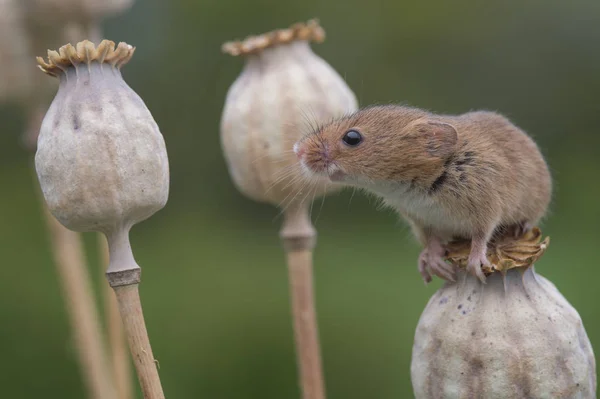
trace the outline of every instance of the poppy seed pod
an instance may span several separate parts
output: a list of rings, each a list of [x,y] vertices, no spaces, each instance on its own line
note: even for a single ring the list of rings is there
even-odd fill
[[[538,243],[540,232],[535,229],[517,243],[497,246],[488,256],[492,263],[499,266],[503,273],[488,271],[487,285],[482,284],[477,278],[460,271],[456,283],[446,283],[430,300],[420,319],[415,336],[411,368],[413,386],[416,399],[451,398],[595,398],[596,386],[596,371],[593,351],[579,315],[550,281],[536,273],[533,267],[526,265],[539,257],[547,246],[548,240]],[[466,251],[459,251],[448,257],[456,264],[466,263],[469,249],[465,246]]]
[[[309,41],[324,41],[324,31],[315,20],[306,24],[297,24],[287,29],[274,31],[263,35],[250,37],[243,41],[226,43],[223,47],[223,51],[235,56],[240,55],[246,57],[244,69],[228,91],[221,122],[221,140],[230,174],[238,189],[247,196],[257,201],[279,205],[306,197],[299,194],[306,184],[292,149],[294,142],[312,127],[358,109],[356,97],[336,71],[310,48]],[[317,181],[311,188],[311,194],[324,195],[333,186],[326,187],[325,181]]]
[[[79,42],[76,47],[67,45],[48,53],[49,61],[38,58],[41,70],[60,79],[59,89],[42,123],[35,160],[36,169],[42,190],[50,211],[67,228],[77,231],[102,231],[111,240],[115,235],[125,239],[130,228],[166,205],[169,188],[169,170],[165,143],[157,125],[141,98],[126,84],[121,75],[120,67],[129,61],[135,49],[122,42],[114,49],[114,43],[104,40],[97,48],[89,41]]]

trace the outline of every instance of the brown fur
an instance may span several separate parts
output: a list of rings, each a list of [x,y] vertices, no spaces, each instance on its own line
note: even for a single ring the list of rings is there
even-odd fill
[[[457,237],[470,238],[487,243],[495,231],[513,225],[535,225],[545,214],[551,198],[551,177],[547,166],[537,146],[530,137],[504,117],[496,113],[484,111],[472,112],[456,116],[438,115],[419,109],[393,105],[369,107],[324,126],[301,140],[297,145],[298,153],[307,169],[313,173],[328,174],[335,170],[331,177],[344,183],[363,187],[378,194],[408,220],[424,245],[428,244],[430,237],[436,237],[442,242]],[[349,147],[341,139],[349,129],[360,131],[364,141],[356,147]]]

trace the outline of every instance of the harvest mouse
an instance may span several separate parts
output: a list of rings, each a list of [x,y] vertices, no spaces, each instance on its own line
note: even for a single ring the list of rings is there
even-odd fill
[[[472,239],[467,270],[485,283],[485,276],[480,266],[490,265],[486,255],[487,245],[493,235],[515,227],[522,232],[531,228],[544,216],[550,201],[552,185],[548,166],[534,141],[506,118],[496,113],[484,111],[471,112],[456,116],[434,114],[417,108],[395,105],[385,105],[365,108],[345,117],[322,126],[304,137],[293,146],[304,170],[309,174],[329,177],[332,181],[365,189],[381,197],[385,203],[399,212],[410,224],[415,234],[424,247],[419,257],[419,271],[425,282],[431,282],[431,273],[452,282],[455,278],[455,269],[443,260],[444,252],[443,244],[457,238]]]

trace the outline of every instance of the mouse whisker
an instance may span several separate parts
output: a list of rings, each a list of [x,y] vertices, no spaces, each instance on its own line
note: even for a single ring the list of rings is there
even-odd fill
[[[280,205],[284,205],[284,211],[290,203],[295,199],[298,194],[302,192],[302,191],[306,186],[307,185],[306,180],[303,180],[303,181],[302,185],[297,189],[299,190],[291,190],[286,196],[280,203]],[[285,204],[290,196],[292,197],[289,203]]]
[[[296,165],[289,165],[287,166],[279,169],[273,172],[274,181],[273,184],[279,183],[281,180],[292,175],[297,169],[297,168],[293,167]]]
[[[254,164],[259,161],[269,157],[273,154],[265,154],[255,158],[252,162],[252,164]],[[279,162],[282,160],[271,160],[274,162]]]
[[[311,116],[309,116],[306,110],[301,108],[300,113],[303,119],[303,121],[308,132],[314,132],[316,127],[317,127],[317,122],[316,117],[315,119],[313,114],[313,118],[311,121]]]
[[[313,187],[313,191],[312,198],[309,211],[309,215],[312,216],[312,212],[318,188],[318,186],[316,183],[316,181],[313,185],[313,180],[311,177],[311,183]]]
[[[292,178],[280,188],[283,190],[284,190],[290,187],[303,180],[305,180],[305,177],[301,175],[297,175]]]
[[[291,150],[286,150],[278,152],[277,157],[279,159],[272,159],[271,162],[273,163],[287,162],[289,159],[284,156],[294,152],[293,149],[289,149]],[[265,154],[258,157],[252,161],[253,164],[265,158],[270,157],[274,154]]]
[[[317,112],[315,112],[315,109],[311,106],[309,106],[307,110],[308,114],[307,119],[312,131],[315,131],[319,126],[319,120],[322,120],[322,118],[318,117]]]
[[[265,158],[272,157],[273,157],[273,154],[269,153],[265,153],[267,154],[264,154],[255,158],[252,162],[252,163],[256,163],[256,162]]]
[[[321,200],[319,211],[315,220],[314,223],[316,225],[319,219],[322,212],[325,200],[326,195],[322,195]],[[325,192],[329,186],[329,183],[325,183]]]
[[[312,181],[308,181],[306,187],[306,195],[301,199],[300,203],[305,203],[310,196],[311,196],[311,192],[313,192],[313,187],[314,189],[314,193],[316,196],[316,189],[319,187],[315,184],[312,184]],[[312,201],[311,199],[311,203],[309,211],[309,215],[313,214],[312,213],[312,206],[314,202],[314,197]]]
[[[353,198],[356,193],[357,189],[356,187],[353,187],[352,193],[350,197],[348,205],[348,209],[349,209]]]
[[[290,170],[284,174],[277,176],[277,178],[270,184],[269,189],[270,189],[275,186],[278,185],[288,179],[292,178],[295,174],[295,170],[292,169]]]
[[[280,183],[285,180],[285,179],[290,177],[293,173],[291,171],[290,174],[288,176],[284,176],[276,181],[270,184],[270,185],[265,192],[265,194],[269,193],[275,187]],[[286,184],[286,187],[281,188],[281,190],[284,190],[289,185],[294,183],[298,180],[294,180],[293,182],[289,183]]]
[[[274,176],[276,180],[277,183],[283,178],[290,176],[292,173],[301,171],[297,164],[292,164],[281,168],[274,172]]]
[[[300,193],[301,193],[303,189],[301,187],[288,202],[288,198],[293,194],[291,193],[290,193],[283,199],[279,205],[280,210],[279,215],[281,215],[285,213],[293,202],[294,202],[294,198]]]
[[[296,192],[285,206],[284,210],[287,210],[291,204],[295,203],[299,195],[302,195],[303,190],[305,190],[309,191],[307,193],[302,199],[301,203],[305,201],[308,195],[310,195],[311,181],[312,180],[303,179],[303,183],[300,189]],[[289,195],[284,198],[283,202],[287,201],[286,200],[290,195],[288,194]],[[294,192],[290,193],[291,194]]]

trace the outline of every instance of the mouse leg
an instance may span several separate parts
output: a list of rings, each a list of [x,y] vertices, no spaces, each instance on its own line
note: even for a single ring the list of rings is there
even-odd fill
[[[519,223],[516,228],[515,231],[514,238],[519,238],[529,231],[533,228],[533,226],[530,222],[526,221],[522,221],[524,222]]]
[[[432,281],[432,274],[448,281],[455,282],[455,267],[445,262],[443,258],[445,254],[445,250],[440,239],[432,232],[430,228],[424,227],[418,222],[404,214],[402,214],[409,223],[415,236],[424,247],[418,259],[418,268],[423,280],[426,284]]]
[[[471,249],[467,265],[467,271],[472,275],[477,277],[482,283],[486,283],[486,278],[482,270],[482,266],[491,266],[489,261],[487,258],[487,244],[492,233],[486,234],[474,235],[472,238]]]
[[[419,257],[419,264],[418,269],[425,283],[432,282],[431,273],[447,281],[455,282],[455,271],[454,267],[446,262],[443,257],[445,254],[445,250],[440,240],[433,235],[427,236],[426,245]]]

